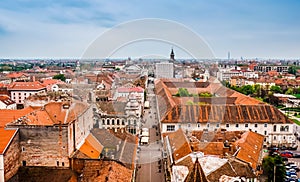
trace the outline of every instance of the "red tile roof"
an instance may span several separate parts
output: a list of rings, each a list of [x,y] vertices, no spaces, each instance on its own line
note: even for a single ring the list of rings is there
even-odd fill
[[[0,154],[4,154],[6,149],[9,145],[10,143],[17,131],[17,129],[13,129],[7,130],[3,128],[0,128]]]
[[[136,87],[130,88],[121,87],[116,90],[119,92],[123,92],[127,93],[134,92],[140,92],[138,93],[144,92],[144,89],[140,87]]]
[[[54,79],[46,79],[42,81],[42,85],[46,86],[49,85],[58,84],[63,83],[65,83],[60,80]]]
[[[15,82],[11,84],[10,84],[8,88],[8,90],[41,90],[47,88],[44,85],[39,82]]]
[[[26,77],[30,75],[23,73],[19,73],[13,72],[15,73],[11,73],[6,76],[9,78],[18,78],[23,76],[27,76]]]
[[[28,108],[25,108],[21,110],[10,110],[4,109],[6,110],[0,110],[0,128],[6,127],[5,126],[6,124],[15,120],[30,113],[35,110],[39,108],[30,107],[26,107]]]
[[[240,147],[240,149],[236,156],[239,159],[246,162],[250,163],[251,167],[255,170],[257,166],[260,161],[261,153],[262,147],[263,149],[264,136],[254,132],[248,131],[242,135],[242,138],[236,141],[235,144],[236,146]]]
[[[80,102],[75,102],[71,104],[68,108],[64,108],[64,107],[66,103],[57,102],[53,102],[47,104],[43,107],[28,114],[25,117],[11,123],[8,124],[13,125],[24,125],[22,124],[31,125],[41,125],[50,126],[56,124],[66,124],[71,122],[75,120],[82,113],[88,108],[88,105],[84,103]]]

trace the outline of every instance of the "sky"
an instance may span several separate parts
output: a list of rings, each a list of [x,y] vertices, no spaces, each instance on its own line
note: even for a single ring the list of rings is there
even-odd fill
[[[271,59],[275,58],[282,59],[300,59],[300,0],[277,1],[273,0],[217,0],[211,1],[205,0],[175,1],[158,0],[146,1],[86,0],[82,1],[72,0],[0,0],[0,58],[81,58],[93,42],[110,30],[125,22],[129,22],[139,19],[149,18],[169,20],[194,32],[207,43],[216,58],[226,58],[229,50],[232,58],[245,58],[249,59],[256,58]],[[134,58],[154,56],[163,57],[168,57],[171,49],[173,47],[177,58],[189,58],[188,49],[174,44],[170,41],[160,43],[145,40],[138,43],[132,43],[122,47],[116,47],[116,51],[108,56],[112,58],[125,58],[130,57]],[[173,34],[173,30],[162,28],[159,32],[163,35]],[[102,43],[102,47],[110,44],[110,40]],[[139,31],[144,31],[142,27],[136,27]],[[128,31],[128,36],[132,32]]]

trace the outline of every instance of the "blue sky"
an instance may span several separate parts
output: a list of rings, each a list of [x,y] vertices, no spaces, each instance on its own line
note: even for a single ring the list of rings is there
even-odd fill
[[[206,0],[174,1],[157,0],[151,1],[116,1],[112,0],[108,1],[90,0],[81,1],[77,0],[0,0],[0,57],[5,58],[57,58],[80,57],[90,44],[104,32],[121,23],[136,19],[151,18],[160,18],[174,21],[184,25],[200,35],[209,45],[217,58],[226,58],[229,50],[233,58],[282,58],[300,58],[300,1],[296,0],[277,1],[273,0],[218,0],[210,1]],[[117,57],[144,57],[141,55],[168,55],[171,47],[175,47],[177,57],[187,57],[183,50],[177,50],[175,45],[161,45],[161,50],[156,43],[154,51],[150,50],[152,44],[139,44],[136,50],[133,45],[113,55]],[[162,33],[169,33],[162,30]]]

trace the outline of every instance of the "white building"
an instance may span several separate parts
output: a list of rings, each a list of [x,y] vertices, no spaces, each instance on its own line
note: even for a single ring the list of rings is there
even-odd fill
[[[117,98],[122,97],[128,98],[130,94],[134,93],[134,95],[135,93],[138,101],[143,103],[144,101],[144,89],[141,87],[133,87],[129,88],[125,87],[118,87],[114,95],[114,99],[116,100]]]
[[[41,95],[46,94],[46,86],[45,86],[39,82],[15,82],[10,85],[9,84],[8,90],[10,93],[10,98],[18,104],[23,104],[25,99],[30,96],[33,95]]]
[[[162,62],[160,63],[156,63],[156,67],[155,74],[156,78],[174,78],[174,67],[173,63],[167,62]]]

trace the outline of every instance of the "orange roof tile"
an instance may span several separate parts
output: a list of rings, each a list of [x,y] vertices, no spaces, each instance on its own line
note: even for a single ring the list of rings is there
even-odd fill
[[[254,132],[248,131],[242,135],[242,138],[236,141],[235,144],[236,146],[240,147],[240,149],[236,157],[239,159],[249,163],[253,169],[256,169],[257,166],[260,161],[261,153],[262,147],[263,149],[264,136],[260,134]]]
[[[35,110],[39,108],[38,107],[34,108],[35,107],[29,107],[19,110],[7,110],[9,109],[0,110],[0,128],[6,127],[5,126],[6,124],[15,120],[30,113]]]
[[[84,103],[80,102],[75,102],[70,105],[72,106],[64,107],[66,103],[56,102],[52,102],[47,104],[43,107],[39,109],[32,112],[28,113],[25,117],[18,121],[15,120],[19,118],[14,119],[15,121],[9,124],[12,125],[24,125],[22,124],[31,125],[42,125],[49,126],[56,124],[65,124],[69,123],[73,121],[83,112],[88,108],[88,105]]]
[[[11,84],[10,84],[8,88],[8,90],[39,90],[47,88],[39,82],[15,82]]]
[[[6,149],[10,143],[12,139],[18,130],[16,129],[12,129],[8,130],[3,128],[0,128],[0,139],[1,137],[0,144],[0,154],[4,154]]]
[[[103,145],[90,133],[85,140],[85,141],[81,147],[80,147],[79,151],[83,153],[87,156],[92,159],[97,159],[99,158],[101,153],[103,149]]]
[[[188,140],[182,129],[178,129],[177,131],[170,133],[165,134],[167,135],[169,140],[170,146],[172,150],[173,158],[175,162],[185,156],[191,153],[192,151]]]
[[[20,72],[20,73],[13,72],[15,73],[11,73],[6,76],[9,78],[18,78],[23,76],[27,76],[26,77],[30,75],[23,73]]]

